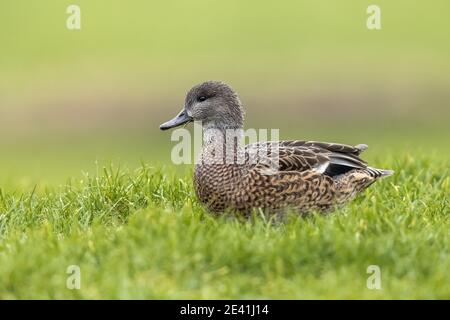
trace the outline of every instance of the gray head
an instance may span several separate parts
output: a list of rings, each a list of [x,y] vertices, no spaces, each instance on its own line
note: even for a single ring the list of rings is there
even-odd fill
[[[181,112],[173,119],[161,125],[159,129],[165,130],[179,126],[192,121],[201,121],[204,128],[233,129],[239,129],[243,127],[244,115],[244,111],[241,103],[235,91],[225,83],[217,81],[208,81],[195,86],[187,93],[184,106]]]

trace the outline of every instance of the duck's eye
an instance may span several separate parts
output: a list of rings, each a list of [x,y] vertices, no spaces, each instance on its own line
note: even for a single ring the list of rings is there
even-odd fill
[[[200,102],[204,101],[208,98],[205,96],[200,96],[196,99]]]

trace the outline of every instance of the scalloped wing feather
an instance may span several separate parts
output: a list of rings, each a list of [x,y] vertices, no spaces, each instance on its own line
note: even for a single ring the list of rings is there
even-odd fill
[[[355,147],[339,144],[310,141],[301,141],[293,140],[291,141],[269,142],[263,142],[247,145],[246,148],[247,160],[251,160],[256,167],[263,168],[267,168],[269,164],[273,165],[273,159],[277,159],[279,163],[274,166],[280,171],[303,171],[312,170],[321,173],[326,173],[332,176],[348,171],[354,168],[362,169],[367,167],[367,163],[357,156],[368,147],[365,145],[359,145]],[[272,160],[272,162],[260,161],[264,155]],[[274,153],[278,153],[278,157],[274,157]]]

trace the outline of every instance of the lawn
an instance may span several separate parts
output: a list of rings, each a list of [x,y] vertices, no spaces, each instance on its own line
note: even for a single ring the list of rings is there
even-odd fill
[[[328,215],[313,214],[305,219],[289,213],[281,222],[256,213],[250,220],[227,215],[215,217],[206,212],[197,201],[192,187],[190,170],[182,174],[169,165],[156,168],[145,165],[136,169],[118,168],[112,165],[97,168],[97,174],[86,174],[80,179],[69,179],[64,186],[24,191],[0,191],[0,298],[94,298],[171,298],[269,298],[273,299],[334,298],[354,299],[391,298],[450,298],[450,240],[448,154],[406,152],[401,148],[382,158],[370,152],[368,157],[379,166],[394,169],[397,174],[376,184],[348,206]],[[381,269],[381,290],[367,288],[368,276],[367,269],[372,264]],[[65,273],[71,265],[78,266],[81,274],[80,289],[69,289],[66,283],[71,274]]]

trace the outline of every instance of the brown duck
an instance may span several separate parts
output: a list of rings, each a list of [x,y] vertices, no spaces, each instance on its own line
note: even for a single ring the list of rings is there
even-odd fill
[[[192,88],[187,94],[183,110],[173,119],[161,125],[159,129],[166,130],[193,121],[201,121],[203,129],[203,149],[195,168],[194,181],[196,192],[201,202],[214,212],[219,212],[228,209],[248,213],[255,209],[259,208],[273,212],[279,212],[290,208],[302,213],[312,210],[328,210],[349,201],[381,177],[391,175],[394,171],[371,168],[359,156],[368,146],[363,144],[352,146],[340,144],[310,141],[284,141],[262,142],[241,146],[239,142],[243,131],[244,111],[236,92],[227,84],[216,81],[207,81]]]

